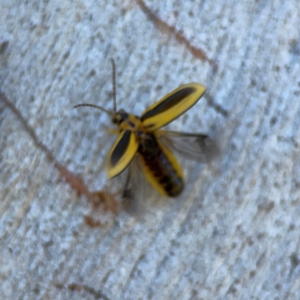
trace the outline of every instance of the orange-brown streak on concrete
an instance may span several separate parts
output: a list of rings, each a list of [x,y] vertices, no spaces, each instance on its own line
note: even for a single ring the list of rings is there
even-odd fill
[[[58,283],[54,285],[56,288],[61,289],[67,288],[68,289],[71,291],[78,292],[84,292],[88,293],[94,297],[95,299],[99,299],[108,300],[110,299],[103,293],[99,290],[95,290],[95,289],[87,285],[83,284],[75,283],[71,283],[66,286],[63,284]]]
[[[109,300],[105,294],[98,290],[96,290],[93,288],[83,284],[79,284],[73,283],[68,285],[68,288],[73,291],[85,291],[94,296],[96,300],[97,299],[100,299]]]
[[[90,216],[86,215],[84,215],[84,218],[85,222],[88,226],[92,228],[101,227],[105,225],[106,224],[104,224],[98,220],[95,219]]]
[[[0,99],[7,105],[20,121],[27,132],[31,137],[38,148],[42,150],[46,155],[49,161],[54,164],[55,168],[59,171],[60,175],[71,187],[73,189],[77,191],[77,193],[86,195],[89,200],[90,197],[90,193],[88,189],[84,183],[81,178],[78,177],[73,174],[65,167],[58,162],[48,148],[41,142],[39,140],[33,129],[27,122],[23,116],[20,112],[7,98],[4,93],[0,91]]]
[[[203,50],[192,45],[191,44],[189,40],[172,26],[168,24],[153,13],[149,7],[147,7],[143,0],[137,0],[137,4],[138,4],[140,8],[145,14],[161,31],[165,31],[170,33],[174,35],[176,40],[187,48],[193,56],[203,61],[208,61],[212,66],[216,72],[218,67],[217,63],[213,60],[209,58]]]
[[[82,194],[86,196],[89,202],[97,209],[102,204],[105,211],[110,211],[116,215],[119,211],[119,205],[116,199],[117,193],[111,194],[108,192],[103,191],[99,191],[91,193],[88,188],[84,183],[82,179],[71,172],[64,166],[58,162],[48,148],[41,142],[39,140],[33,129],[27,122],[23,116],[20,112],[7,98],[4,93],[0,91],[0,99],[9,107],[19,120],[33,140],[37,147],[41,149],[46,155],[49,161],[54,164],[54,166],[58,171],[60,175],[70,186],[73,189],[80,195]]]
[[[110,211],[115,214],[119,214],[118,213],[120,209],[119,204],[116,200],[116,198],[119,193],[120,192],[112,193],[105,191],[105,187],[104,190],[97,191],[90,194],[90,200],[92,203],[95,209],[96,209],[101,205],[102,205],[104,210],[106,211]]]
[[[83,194],[90,198],[90,193],[88,189],[84,183],[81,178],[78,177],[73,174],[65,167],[58,162],[48,148],[41,142],[39,140],[33,129],[30,126],[25,119],[18,109],[8,100],[4,93],[0,91],[0,97],[4,103],[8,106],[22,124],[26,131],[30,135],[37,147],[43,151],[46,154],[49,161],[54,164],[55,167],[58,171],[60,175],[71,187],[73,189],[79,194]]]

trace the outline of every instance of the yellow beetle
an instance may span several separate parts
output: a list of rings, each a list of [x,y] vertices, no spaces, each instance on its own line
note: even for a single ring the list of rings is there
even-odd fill
[[[170,197],[175,197],[181,194],[184,187],[184,178],[182,169],[173,153],[169,148],[171,147],[181,153],[195,159],[204,160],[211,154],[206,151],[211,151],[211,147],[207,147],[211,140],[204,134],[195,134],[161,130],[160,128],[166,125],[181,115],[195,104],[202,97],[205,92],[205,88],[202,84],[194,83],[186,84],[179,87],[145,110],[140,118],[123,110],[116,110],[115,66],[114,60],[112,60],[113,72],[114,106],[114,111],[111,112],[99,106],[91,104],[79,104],[74,107],[91,106],[103,111],[110,115],[113,124],[117,125],[117,129],[118,137],[108,155],[107,160],[107,165],[108,177],[112,178],[118,175],[125,170],[137,155],[140,160],[143,173],[150,184],[161,194]],[[132,192],[129,187],[130,183],[130,173],[124,188],[123,197],[127,198]]]

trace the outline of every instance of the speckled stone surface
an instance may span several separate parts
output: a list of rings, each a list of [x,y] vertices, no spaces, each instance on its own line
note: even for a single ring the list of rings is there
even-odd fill
[[[300,299],[299,233],[300,223],[300,157],[300,6],[298,0],[278,1],[145,1],[31,1],[18,4],[13,1],[0,1],[0,89],[33,129],[40,142],[46,146],[60,163],[82,178],[91,191],[102,188],[106,178],[103,161],[115,137],[103,138],[104,125],[109,125],[109,118],[99,111],[87,109],[73,110],[75,104],[86,102],[112,108],[110,57],[114,57],[117,65],[117,105],[140,115],[144,109],[183,83],[200,82],[208,87],[205,96],[188,112],[168,127],[174,130],[214,134],[221,148],[220,156],[211,165],[191,164],[179,157],[186,174],[186,190],[179,200],[164,200],[164,205],[149,204],[142,221],[122,212],[114,220],[111,214],[99,210],[97,218],[108,221],[106,228],[89,228],[82,217],[91,213],[92,208],[84,196],[80,196],[64,181],[41,147],[37,146],[20,121],[4,102],[0,100],[0,299]],[[195,49],[201,49],[218,67],[201,59]],[[151,17],[145,6],[159,19]]]

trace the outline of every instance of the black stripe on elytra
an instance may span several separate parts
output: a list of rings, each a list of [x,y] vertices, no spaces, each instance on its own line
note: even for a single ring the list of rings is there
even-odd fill
[[[149,111],[144,114],[141,118],[142,122],[143,121],[148,118],[155,116],[173,107],[187,97],[196,91],[196,89],[192,87],[187,87],[181,89],[172,95],[170,96],[162,102]]]
[[[128,147],[130,140],[131,132],[130,130],[126,130],[112,153],[111,158],[111,165],[114,166],[117,164],[126,151]]]

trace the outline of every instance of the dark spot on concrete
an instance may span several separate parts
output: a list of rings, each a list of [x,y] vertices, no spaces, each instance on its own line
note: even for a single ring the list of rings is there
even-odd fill
[[[255,243],[254,242],[253,239],[249,237],[247,240],[248,245],[251,246]]]
[[[267,87],[263,85],[261,89],[262,92],[267,92]]]
[[[0,41],[0,54],[4,54],[4,53],[8,47],[9,43],[9,41],[7,40],[2,40],[4,41]]]
[[[249,275],[251,279],[252,278],[255,277],[256,273],[256,271],[254,270],[252,270]]]
[[[291,224],[289,228],[290,232],[291,231],[295,230],[295,225],[293,224]]]
[[[277,122],[277,118],[275,116],[271,118],[270,123],[272,126]]]
[[[291,262],[291,266],[292,270],[294,269],[299,265],[300,261],[296,253],[293,253],[290,257]]]
[[[265,234],[263,233],[259,233],[257,237],[259,240],[263,239],[265,236]]]
[[[275,206],[275,205],[273,201],[268,201],[259,205],[258,206],[258,210],[261,211],[266,212],[264,213],[269,213]]]
[[[251,79],[251,84],[254,88],[255,87],[257,83],[255,79]]]

